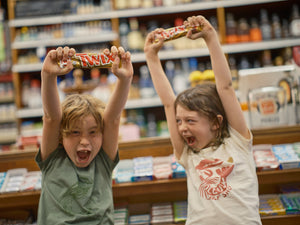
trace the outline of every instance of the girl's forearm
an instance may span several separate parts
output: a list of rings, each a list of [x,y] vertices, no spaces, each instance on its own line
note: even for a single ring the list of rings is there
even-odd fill
[[[215,76],[215,78],[218,88],[228,88],[229,85],[230,87],[232,83],[230,70],[226,58],[222,49],[218,38],[216,34],[206,41],[206,43],[210,53],[211,62],[212,66]]]

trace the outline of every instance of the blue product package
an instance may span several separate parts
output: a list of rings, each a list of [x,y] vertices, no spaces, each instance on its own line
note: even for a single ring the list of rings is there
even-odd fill
[[[278,145],[274,145],[272,146],[272,150],[274,153],[280,164],[280,169],[286,169],[295,168],[299,168],[300,166],[300,160],[294,149],[292,144],[282,144]]]
[[[6,176],[7,173],[5,172],[0,172],[0,193],[3,186]]]

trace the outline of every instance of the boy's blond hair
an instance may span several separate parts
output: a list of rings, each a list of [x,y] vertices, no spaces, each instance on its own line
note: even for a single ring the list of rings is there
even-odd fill
[[[75,122],[80,120],[81,118],[86,116],[91,115],[95,118],[97,124],[100,131],[103,132],[103,114],[105,106],[105,103],[98,99],[90,95],[86,94],[72,94],[68,96],[62,103],[62,118],[60,130],[60,142],[64,136],[68,135],[73,127]]]

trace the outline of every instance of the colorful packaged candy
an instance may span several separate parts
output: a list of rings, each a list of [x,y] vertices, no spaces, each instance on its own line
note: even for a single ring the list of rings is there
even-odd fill
[[[274,145],[272,146],[272,150],[274,153],[280,164],[280,168],[282,169],[299,168],[300,166],[300,160],[293,147],[293,144],[282,144],[280,145]]]
[[[284,207],[285,207],[286,213],[287,215],[292,214],[300,214],[300,193],[291,193],[289,194],[282,194],[280,197],[281,200]]]
[[[172,204],[169,202],[165,202],[167,203],[156,203],[152,205],[151,210],[151,224],[159,224],[172,223],[173,221],[173,215]]]
[[[187,201],[177,201],[179,202],[174,202],[173,204],[174,220],[175,223],[181,223],[186,221],[187,217]]]
[[[137,157],[133,159],[133,164],[134,174],[132,178],[133,183],[134,182],[141,181],[148,181],[153,180],[153,159],[150,155],[149,157]]]
[[[260,201],[259,212],[261,216],[282,215],[285,215],[286,213],[285,209],[279,197],[279,195],[273,194],[267,194],[265,195],[260,195],[259,197]]]
[[[153,173],[154,179],[168,179],[172,178],[171,160],[170,156],[164,156],[162,157],[154,157],[153,160]]]
[[[133,215],[129,217],[129,224],[142,225],[150,225],[150,215],[148,214],[144,214],[140,215]]]
[[[272,150],[272,145],[264,144],[260,144],[262,145],[254,145],[253,148],[253,154],[256,166],[257,171],[274,170],[280,169],[279,168],[280,165]]]
[[[114,181],[117,183],[131,182],[134,174],[133,161],[132,159],[123,159],[125,160],[120,160],[113,173],[114,175]]]

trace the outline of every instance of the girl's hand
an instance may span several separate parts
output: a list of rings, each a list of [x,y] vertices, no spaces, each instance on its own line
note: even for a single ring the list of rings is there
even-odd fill
[[[69,73],[73,68],[72,62],[69,60],[68,59],[73,56],[76,52],[75,53],[75,49],[65,46],[64,48],[60,47],[59,47],[55,50],[51,50],[47,55],[44,61],[42,69],[42,72],[51,75],[63,75]],[[58,64],[58,62],[61,60],[68,60],[67,62],[67,66],[63,68],[61,68]]]
[[[200,38],[202,38],[206,39],[216,34],[216,32],[215,30],[209,22],[204,17],[199,15],[200,16],[196,16],[188,17],[186,21],[184,21],[184,25],[187,26],[191,27],[198,26],[201,28],[201,31],[197,32],[198,31],[191,30],[187,33],[186,37],[193,40]]]
[[[144,50],[145,54],[157,54],[159,50],[160,50],[163,45],[163,39],[164,39],[162,35],[160,34],[165,30],[161,28],[158,28],[148,34],[145,41]]]
[[[112,56],[114,59],[114,61],[112,67],[112,71],[119,79],[126,78],[130,78],[130,80],[133,76],[133,67],[131,61],[131,55],[129,51],[125,52],[125,51],[122,46],[117,49],[116,46],[112,46],[111,49]],[[105,54],[109,54],[109,50],[105,48],[104,53]],[[120,65],[120,59],[121,61],[121,68]]]

